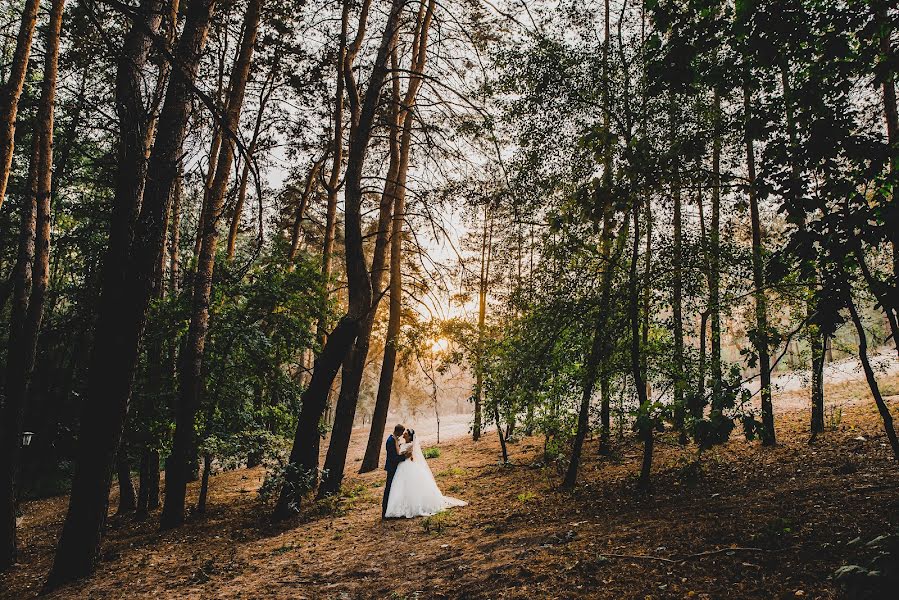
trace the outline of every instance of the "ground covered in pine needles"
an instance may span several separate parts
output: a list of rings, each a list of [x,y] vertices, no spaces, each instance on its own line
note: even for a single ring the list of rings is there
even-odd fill
[[[571,494],[557,491],[561,465],[542,463],[542,440],[524,439],[511,446],[512,466],[501,466],[495,432],[476,444],[463,439],[441,445],[439,457],[428,461],[445,493],[466,499],[470,505],[431,518],[380,522],[379,513],[384,472],[350,476],[340,500],[307,504],[295,521],[272,526],[255,493],[264,475],[261,469],[231,471],[213,477],[208,511],[179,530],[160,533],[153,519],[137,524],[129,517],[112,516],[101,565],[93,578],[50,593],[50,598],[655,598],[841,598],[831,574],[843,564],[865,564],[873,551],[865,542],[899,527],[899,479],[873,402],[859,401],[828,417],[829,430],[814,446],[807,443],[807,412],[784,413],[778,420],[779,446],[768,450],[740,439],[705,453],[697,463],[695,448],[682,448],[664,435],[658,443],[651,493],[638,493],[634,487],[642,448],[622,442],[613,458],[597,458],[595,442],[588,446],[579,488]],[[20,565],[0,578],[0,597],[34,598],[47,575],[66,506],[66,497],[30,502],[25,508]],[[899,397],[893,396],[890,409],[899,414]]]

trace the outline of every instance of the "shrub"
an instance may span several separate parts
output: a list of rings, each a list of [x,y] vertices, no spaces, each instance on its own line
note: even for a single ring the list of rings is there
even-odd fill
[[[426,459],[438,458],[440,455],[440,449],[437,447],[431,447],[424,450],[423,454]]]

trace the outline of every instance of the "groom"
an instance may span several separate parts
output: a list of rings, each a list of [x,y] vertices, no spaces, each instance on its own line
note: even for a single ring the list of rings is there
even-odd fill
[[[392,484],[398,465],[408,457],[408,454],[400,454],[398,450],[398,439],[405,433],[405,428],[402,424],[398,424],[394,427],[393,434],[389,436],[385,444],[386,452],[386,460],[385,469],[387,473],[387,479],[382,502],[382,519],[385,517],[388,501]]]

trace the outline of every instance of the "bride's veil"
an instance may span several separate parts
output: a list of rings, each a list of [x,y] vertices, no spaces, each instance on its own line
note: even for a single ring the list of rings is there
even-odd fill
[[[417,438],[413,440],[413,454],[414,462],[420,465],[423,471],[436,486],[436,481],[430,468],[424,456],[418,439]]]

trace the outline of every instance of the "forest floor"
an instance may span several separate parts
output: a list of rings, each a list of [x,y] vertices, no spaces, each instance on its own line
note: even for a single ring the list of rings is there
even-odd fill
[[[639,493],[635,487],[642,447],[620,441],[613,457],[597,458],[595,441],[588,444],[579,487],[573,492],[558,492],[562,463],[543,464],[542,439],[527,438],[510,445],[512,466],[500,466],[497,436],[492,432],[476,444],[463,439],[440,444],[440,457],[428,461],[445,493],[467,500],[471,504],[428,519],[379,521],[384,472],[356,475],[352,453],[345,488],[340,500],[306,504],[301,515],[286,524],[271,525],[256,493],[264,474],[262,469],[229,471],[212,478],[208,511],[178,530],[160,532],[153,518],[142,523],[111,515],[101,563],[95,576],[51,593],[50,598],[634,598],[838,598],[839,592],[830,575],[844,563],[864,563],[872,552],[862,543],[899,527],[899,478],[876,409],[861,382],[829,390],[845,400],[842,412],[829,412],[827,433],[814,445],[807,444],[807,411],[778,414],[778,445],[770,450],[738,438],[705,453],[697,464],[695,448],[678,446],[668,435],[659,436],[651,492]],[[21,564],[0,578],[0,597],[27,599],[36,596],[48,571],[66,506],[65,496],[27,503],[21,533]],[[899,396],[890,397],[891,411],[899,418]],[[896,390],[899,378],[890,376],[884,386]]]

